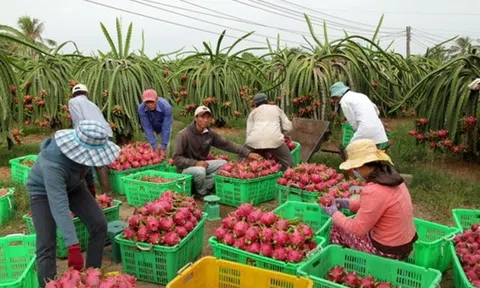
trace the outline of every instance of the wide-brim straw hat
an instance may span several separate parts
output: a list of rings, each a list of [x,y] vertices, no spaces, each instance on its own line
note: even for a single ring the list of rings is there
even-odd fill
[[[373,140],[369,139],[360,139],[350,143],[346,148],[347,160],[340,164],[340,169],[344,170],[348,170],[360,167],[367,163],[379,161],[387,162],[393,165],[391,159],[384,151],[377,149],[377,148]]]
[[[116,160],[120,153],[120,147],[108,140],[108,135],[104,127],[100,122],[89,120],[84,120],[79,122],[79,124],[76,129],[66,129],[55,132],[55,138],[57,145],[63,154],[73,161],[83,165],[96,167],[107,166]]]

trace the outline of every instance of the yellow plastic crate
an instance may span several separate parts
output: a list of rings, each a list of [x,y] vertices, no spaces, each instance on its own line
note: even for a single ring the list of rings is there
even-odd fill
[[[253,287],[272,288],[313,288],[313,282],[309,279],[305,278],[301,278],[294,276],[237,263],[223,260],[218,260],[210,255],[201,259],[192,265],[191,264],[182,269],[178,273],[179,275],[168,284],[165,288],[220,288],[224,287],[233,288],[249,288]]]

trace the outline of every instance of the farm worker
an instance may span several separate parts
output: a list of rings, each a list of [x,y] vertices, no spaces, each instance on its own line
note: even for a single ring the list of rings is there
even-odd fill
[[[340,169],[351,170],[356,177],[366,182],[358,200],[348,199],[337,199],[333,201],[331,206],[327,207],[322,206],[323,210],[332,217],[333,223],[331,234],[331,243],[389,258],[400,260],[405,260],[413,249],[413,244],[418,238],[415,228],[413,214],[413,208],[411,198],[403,179],[392,166],[391,158],[383,151],[379,150],[371,139],[362,139],[351,142],[346,148],[348,159],[340,165]],[[349,209],[356,214],[355,218],[349,219],[341,212],[336,207]]]
[[[251,159],[260,160],[261,156],[240,145],[235,143],[220,135],[209,127],[213,119],[211,110],[205,106],[199,106],[194,113],[194,121],[190,125],[179,132],[176,137],[175,144],[174,162],[178,172],[193,175],[194,179],[194,186],[197,194],[201,196],[206,195],[208,191],[212,189],[214,184],[212,176],[220,167],[227,163],[225,160],[205,160],[209,154],[212,146],[232,153],[240,154]]]
[[[157,154],[162,157],[167,157],[166,152],[170,140],[171,132],[171,128],[173,121],[172,107],[168,101],[164,98],[158,97],[156,91],[152,89],[148,89],[143,92],[142,98],[143,102],[138,107],[138,113],[143,131],[148,141]],[[161,134],[161,144],[158,148],[157,139],[157,135],[154,133]]]
[[[331,97],[338,97],[342,111],[346,119],[355,132],[350,142],[360,139],[369,139],[373,140],[375,144],[379,145],[388,141],[385,129],[379,117],[379,111],[376,105],[365,95],[351,91],[350,88],[340,81],[331,86],[330,90],[331,94]]]
[[[266,95],[262,93],[259,93],[254,96],[253,100],[255,107],[250,113],[247,120],[246,131],[246,140],[245,147],[264,156],[267,152],[268,153],[275,157],[282,166],[282,170],[285,170],[290,167],[294,167],[294,160],[289,148],[285,143],[284,139],[285,137],[283,133],[289,133],[292,129],[292,124],[282,109],[275,105],[268,104]]]
[[[71,117],[74,130],[78,126],[81,120],[90,120],[97,121],[102,124],[106,131],[109,138],[113,139],[113,133],[109,123],[105,120],[104,116],[98,106],[88,99],[88,88],[83,84],[77,84],[72,89],[72,99],[69,100],[68,107]],[[96,169],[99,177],[100,187],[103,193],[107,193],[111,192],[111,187],[109,177],[109,169],[108,165],[103,167],[97,167]],[[93,185],[88,187],[95,197],[95,186]]]
[[[30,203],[33,222],[36,233],[36,265],[40,287],[44,287],[46,282],[56,276],[56,235],[57,226],[63,237],[65,244],[68,249],[68,266],[81,271],[84,267],[84,261],[75,227],[71,213],[72,212],[86,225],[89,235],[86,259],[86,267],[100,268],[107,230],[107,221],[103,212],[90,192],[86,185],[93,185],[93,176],[91,167],[99,167],[109,165],[119,156],[120,148],[108,139],[108,134],[101,122],[87,120],[79,122],[76,128],[57,131],[53,138],[48,138],[42,141],[39,155],[29,175],[26,186],[30,196]]]

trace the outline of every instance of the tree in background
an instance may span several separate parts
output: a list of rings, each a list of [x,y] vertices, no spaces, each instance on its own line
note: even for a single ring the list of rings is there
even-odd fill
[[[43,38],[42,35],[44,33],[45,27],[44,22],[41,22],[39,19],[28,16],[23,16],[18,19],[17,24],[20,30],[24,35],[28,39],[39,46],[44,46],[46,49],[49,46],[56,46],[56,41],[51,39]],[[36,53],[34,50],[30,49],[26,52],[30,55],[35,55]]]

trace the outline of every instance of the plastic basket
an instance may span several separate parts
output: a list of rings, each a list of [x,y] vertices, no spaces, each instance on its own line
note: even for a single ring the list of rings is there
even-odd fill
[[[224,177],[225,176],[214,175],[216,195],[220,197],[220,203],[230,206],[238,207],[240,205],[244,203],[251,203],[254,205],[270,201],[275,199],[275,187],[277,179],[281,176],[281,171],[267,176],[253,179],[240,179]]]
[[[343,147],[347,147],[351,140],[354,134],[354,132],[350,124],[348,123],[342,123],[342,145]],[[381,143],[380,146],[381,149],[385,149],[387,147],[388,143],[389,142],[384,142],[386,143]],[[386,132],[387,137],[389,140],[391,136],[390,132]]]
[[[297,275],[297,270],[301,263],[305,263],[306,259],[302,262],[298,263],[288,263],[271,258],[256,254],[250,253],[246,251],[218,242],[213,235],[208,241],[209,245],[213,247],[213,254],[215,258],[248,265],[264,269],[271,270],[282,273],[293,275]],[[321,237],[315,237],[315,240],[318,245],[316,249],[311,251],[307,258],[319,252],[325,244],[325,239]]]
[[[20,163],[24,160],[31,160],[36,161],[37,155],[28,155],[26,156],[25,156],[9,160],[9,163],[11,167],[11,178],[12,182],[19,184],[24,184],[27,182],[29,173],[31,169],[31,167],[25,166]]]
[[[463,269],[460,261],[457,255],[456,254],[455,248],[453,243],[450,243],[449,246],[450,253],[454,256],[452,257],[453,263],[453,279],[454,287],[457,288],[475,288],[471,282],[470,282],[465,273]]]
[[[463,232],[463,231],[471,228],[471,225],[476,223],[480,223],[480,210],[460,209],[452,209],[452,214],[455,225],[459,231],[459,232]]]
[[[139,172],[123,177],[124,186],[126,190],[127,202],[131,205],[136,207],[141,206],[160,197],[162,193],[168,190],[172,190],[180,194],[190,196],[193,177],[193,175],[163,172],[151,170],[147,170],[145,171]],[[172,182],[164,183],[153,183],[140,180],[143,176],[157,176],[166,179],[172,179]]]
[[[177,173],[177,171],[176,166],[172,165],[166,165],[165,170],[165,172],[173,173]]]
[[[300,158],[300,151],[301,147],[300,143],[296,142],[293,142],[297,145],[296,146],[291,152],[292,155],[294,160],[294,164],[295,166],[299,164],[300,164],[301,159]]]
[[[299,267],[298,275],[309,277],[314,283],[314,288],[347,287],[342,285],[331,282],[325,279],[327,274],[330,269],[341,264],[348,272],[353,271],[362,277],[370,275],[379,280],[389,282],[396,287],[409,288],[433,288],[438,286],[441,280],[441,273],[437,270],[421,267],[404,262],[394,260],[346,248],[336,245],[330,245],[309,259],[304,264]]]
[[[278,193],[278,200],[279,204],[283,204],[288,201],[305,202],[309,203],[318,202],[318,199],[321,193],[319,192],[312,192],[292,187],[276,184],[276,190]]]
[[[3,196],[0,196],[0,225],[2,225],[8,221],[14,213],[14,188],[4,188],[9,190],[9,192]]]
[[[319,192],[314,192],[303,190],[297,189],[299,188],[292,187],[276,184],[276,190],[278,194],[278,205],[283,204],[289,201],[309,203],[318,203],[318,198],[323,193]],[[347,217],[355,214],[348,209],[340,209]]]
[[[83,222],[76,216],[73,221],[76,231],[77,236],[81,249],[81,251],[85,251],[87,247],[89,235],[88,230]],[[66,258],[68,255],[68,248],[65,243],[62,235],[59,229],[57,227],[56,238],[57,245],[56,250],[56,254],[57,258]],[[105,216],[108,222],[114,221],[119,219],[120,206],[122,202],[118,200],[113,200],[115,205],[107,208],[103,210]],[[34,234],[35,230],[32,218],[28,215],[24,215],[23,218],[26,223],[29,233]]]
[[[318,204],[314,203],[307,203],[299,202],[289,201],[272,211],[282,218],[291,220],[296,218],[300,218],[303,222],[312,228],[317,235],[322,237],[328,242],[330,237],[330,233],[332,225],[332,221],[330,216],[324,212]]]
[[[28,235],[15,234],[0,238],[0,288],[38,288],[38,281],[35,266],[35,249],[36,235]]]
[[[123,272],[135,276],[137,280],[155,283],[165,285],[177,276],[177,272],[188,263],[191,262],[201,254],[203,248],[204,234],[204,228],[207,218],[207,214],[203,213],[203,217],[192,231],[175,246],[170,247],[137,242],[129,240],[123,239],[121,233],[115,237],[115,241],[119,244],[123,268]]]
[[[155,170],[160,171],[165,170],[165,165],[167,165],[164,162],[157,164],[138,168],[134,168],[122,171],[110,170],[109,177],[112,192],[113,192],[120,195],[125,195],[126,193],[125,187],[122,178],[131,174],[143,171],[150,170]]]
[[[313,282],[308,279],[270,271],[246,265],[223,260],[218,260],[213,257],[210,256],[202,258],[191,266],[189,265],[180,271],[178,276],[167,285],[166,288],[249,288],[253,287],[272,288],[313,288]]]
[[[452,255],[449,248],[449,243],[458,231],[458,229],[435,223],[415,218],[414,221],[419,239],[415,242],[413,251],[407,260],[407,262],[427,268],[432,268],[443,272],[449,269],[452,263]]]

